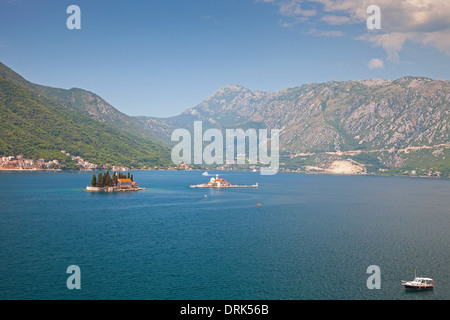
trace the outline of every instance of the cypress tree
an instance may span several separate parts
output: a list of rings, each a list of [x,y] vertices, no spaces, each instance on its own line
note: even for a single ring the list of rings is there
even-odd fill
[[[103,174],[103,182],[104,186],[108,186],[109,184],[109,173],[107,170],[107,172]]]
[[[98,174],[97,183],[97,187],[104,187],[103,174],[101,173]]]
[[[93,174],[91,182],[91,186],[94,187],[96,186],[97,182],[97,180],[95,174]]]
[[[114,172],[112,177],[112,181],[114,186],[117,185],[117,177],[116,172]]]
[[[113,185],[113,181],[110,175],[109,171],[106,173],[105,186],[112,187]]]

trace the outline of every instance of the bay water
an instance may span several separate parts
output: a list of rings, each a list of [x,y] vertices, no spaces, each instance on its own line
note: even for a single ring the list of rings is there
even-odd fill
[[[147,190],[136,192],[92,193],[84,190],[91,180],[92,172],[0,172],[0,299],[120,299],[171,300],[401,300],[450,299],[450,180],[425,178],[281,174],[266,176],[249,172],[219,172],[220,176],[233,184],[260,184],[258,189],[191,189],[188,185],[205,183],[210,179],[197,171],[134,171],[134,180]],[[435,290],[423,292],[406,292],[400,281],[413,279],[415,269],[418,275],[434,278]],[[80,266],[81,290],[68,290],[66,283],[68,277],[67,268],[72,265]],[[368,266],[379,266],[381,289],[368,289]]]

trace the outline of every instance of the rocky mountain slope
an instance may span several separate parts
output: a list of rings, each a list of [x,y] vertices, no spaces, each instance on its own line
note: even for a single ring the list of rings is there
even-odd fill
[[[251,126],[269,128],[277,128],[281,130],[281,146],[284,151],[295,153],[317,151],[373,150],[378,149],[403,148],[413,146],[434,145],[450,142],[450,82],[423,78],[406,77],[395,81],[379,80],[336,82],[306,85],[273,93],[253,91],[237,86],[228,86],[221,89],[198,106],[184,113],[219,127],[246,127]]]
[[[450,81],[437,80],[421,77],[406,77],[395,80],[333,81],[319,84],[315,83],[274,92],[253,91],[236,85],[225,86],[194,108],[187,110],[182,115],[166,119],[146,118],[150,129],[161,132],[162,127],[167,135],[175,128],[191,128],[194,120],[203,120],[204,127],[231,128],[255,128],[280,129],[280,148],[285,155],[289,155],[287,162],[293,167],[310,164],[324,168],[328,167],[335,161],[346,159],[359,160],[372,171],[400,170],[429,169],[436,166],[441,170],[446,170],[450,143]],[[299,157],[297,162],[291,160]]]

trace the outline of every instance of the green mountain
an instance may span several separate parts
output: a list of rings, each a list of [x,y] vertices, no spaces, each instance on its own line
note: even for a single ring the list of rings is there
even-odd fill
[[[117,129],[123,130],[135,135],[155,142],[155,143],[167,146],[167,143],[151,130],[147,130],[141,123],[137,117],[132,117],[125,114],[116,109],[98,95],[89,91],[77,88],[73,88],[68,90],[35,84],[28,81],[18,74],[0,62],[0,75],[7,79],[17,86],[24,88],[40,96],[44,95],[50,98],[56,102],[55,107],[63,110],[67,109],[85,114],[94,119],[108,124]]]
[[[94,94],[80,89],[65,90],[37,85],[29,82],[0,62],[0,155],[12,155],[23,154],[27,157],[38,158],[67,160],[60,150],[65,150],[73,155],[80,156],[92,163],[139,167],[156,165],[163,166],[170,164],[170,149],[156,142],[137,125],[131,120],[127,122],[129,117],[120,113]],[[99,110],[103,106],[110,118],[108,122],[93,110]]]

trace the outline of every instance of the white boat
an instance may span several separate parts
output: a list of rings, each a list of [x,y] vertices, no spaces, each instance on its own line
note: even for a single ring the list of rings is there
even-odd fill
[[[203,176],[207,176],[210,174],[206,171],[203,173],[202,174]]]
[[[402,284],[405,288],[405,290],[429,290],[434,288],[434,283],[433,279],[425,277],[417,277],[416,274],[414,280],[410,281],[406,281],[402,280]]]

